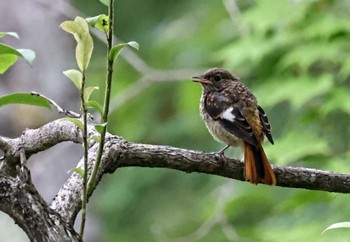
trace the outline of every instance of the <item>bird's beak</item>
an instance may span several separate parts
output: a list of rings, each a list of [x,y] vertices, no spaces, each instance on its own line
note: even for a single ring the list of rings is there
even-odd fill
[[[212,83],[208,80],[204,79],[203,78],[199,76],[194,76],[196,77],[192,77],[192,81],[195,82],[197,82],[203,84],[210,84]]]

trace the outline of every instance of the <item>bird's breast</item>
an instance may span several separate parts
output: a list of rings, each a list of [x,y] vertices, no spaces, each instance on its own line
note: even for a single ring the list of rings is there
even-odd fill
[[[241,142],[238,138],[229,132],[217,121],[211,118],[211,116],[204,110],[204,106],[202,101],[201,103],[200,108],[200,113],[203,120],[208,130],[214,139],[225,144],[232,146],[237,146],[242,143]]]

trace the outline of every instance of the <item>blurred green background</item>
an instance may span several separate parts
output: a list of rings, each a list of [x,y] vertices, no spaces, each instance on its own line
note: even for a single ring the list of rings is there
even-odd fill
[[[216,151],[223,147],[211,138],[199,116],[198,107],[201,88],[190,81],[191,75],[197,75],[210,67],[224,67],[238,76],[254,93],[269,117],[276,145],[265,144],[265,151],[273,164],[308,167],[346,173],[350,173],[350,91],[350,0],[225,0],[219,1],[171,0],[116,0],[116,35],[124,41],[136,40],[140,45],[140,51],[134,53],[155,71],[178,70],[189,74],[178,77],[170,75],[152,83],[154,72],[137,71],[135,66],[120,58],[117,63],[113,93],[115,100],[120,101],[130,87],[134,88],[146,82],[152,84],[120,105],[113,106],[110,121],[109,131],[133,142],[168,145],[211,152]],[[123,168],[105,177],[90,201],[89,207],[94,213],[99,222],[99,241],[171,241],[182,242],[201,241],[205,242],[218,241],[349,241],[350,230],[342,229],[321,233],[330,224],[343,221],[350,221],[349,195],[305,190],[251,185],[247,183],[209,175],[189,174],[165,169]],[[95,38],[95,50],[88,74],[90,85],[102,85],[104,78],[104,45]],[[71,2],[84,16],[92,16],[105,13],[106,8],[97,1],[76,0]],[[240,157],[239,151],[233,149],[226,154],[233,157]],[[102,102],[102,91],[94,93],[93,98]],[[145,77],[144,82],[137,81]]]
[[[160,70],[173,69],[198,69],[198,74],[204,69],[216,66],[227,68],[240,77],[253,91],[269,116],[276,142],[274,146],[266,144],[266,151],[273,164],[311,167],[333,171],[349,173],[350,103],[350,2],[345,0],[333,1],[294,1],[284,0],[234,1],[210,1],[118,0],[116,4],[116,34],[125,41],[136,40],[141,45],[138,53],[150,67]],[[258,186],[208,175],[184,173],[161,169],[125,168],[105,178],[91,201],[101,219],[101,241],[292,241],[349,241],[350,230],[341,229],[320,234],[331,223],[350,220],[349,195],[274,187]],[[202,88],[189,81],[190,76],[181,82],[161,82],[155,83],[111,113],[110,131],[134,142],[161,144],[206,151],[216,151],[223,146],[215,142],[208,133],[198,114],[198,102]],[[114,89],[115,95],[121,94],[141,76],[131,65],[119,60]],[[90,68],[92,79],[98,80],[102,72],[104,62],[99,59],[97,52]],[[104,10],[102,6],[84,6],[77,1],[75,6],[88,15],[95,15]],[[231,151],[230,155],[239,157],[239,152]]]

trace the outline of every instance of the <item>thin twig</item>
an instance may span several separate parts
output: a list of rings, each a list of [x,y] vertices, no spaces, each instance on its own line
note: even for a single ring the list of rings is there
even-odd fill
[[[42,94],[32,91],[31,94],[32,95],[41,97],[47,100],[52,106],[56,108],[58,112],[63,114],[68,117],[75,118],[80,118],[81,116],[80,114],[76,113],[73,111],[66,109],[61,108],[56,102],[51,99],[47,97]]]
[[[109,27],[107,35],[106,34],[107,40],[107,69],[106,84],[104,98],[104,102],[102,118],[102,123],[108,123],[108,118],[110,102],[111,90],[112,86],[113,68],[114,60],[108,56],[113,46],[114,26],[114,0],[109,0],[108,12],[109,22]],[[92,193],[95,184],[98,171],[99,170],[103,152],[107,128],[107,125],[102,127],[98,151],[95,164],[93,168],[92,173],[88,182],[88,193]]]
[[[80,96],[83,115],[83,137],[84,159],[84,163],[83,184],[83,189],[81,217],[80,234],[81,238],[83,238],[86,220],[86,208],[88,197],[88,191],[87,187],[88,177],[88,148],[89,150],[88,143],[88,112],[85,99],[85,94],[86,74],[86,70],[82,70],[82,82],[80,92]]]

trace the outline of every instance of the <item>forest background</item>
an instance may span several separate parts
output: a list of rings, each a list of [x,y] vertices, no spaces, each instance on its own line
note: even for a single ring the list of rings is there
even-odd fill
[[[266,153],[273,164],[314,168],[350,174],[350,101],[350,2],[346,0],[265,0],[251,1],[237,0],[209,1],[181,0],[177,1],[163,0],[116,0],[116,34],[122,41],[136,40],[140,45],[140,51],[127,50],[117,64],[114,87],[109,131],[133,142],[167,145],[210,152],[218,151],[223,146],[211,138],[199,116],[198,104],[201,91],[199,85],[191,82],[190,78],[212,67],[223,67],[234,72],[254,93],[270,118],[275,145],[265,144]],[[297,189],[253,185],[220,177],[196,173],[188,174],[166,169],[124,168],[111,175],[105,177],[90,201],[87,231],[89,241],[342,241],[348,241],[350,230],[340,229],[320,234],[330,224],[350,220],[348,195]],[[61,22],[76,16],[93,16],[106,11],[105,7],[97,1],[23,1],[1,1],[1,31],[15,31],[21,36],[20,41],[8,38],[5,42],[15,46],[33,49],[38,54],[32,69],[22,60],[1,77],[0,95],[22,91],[39,91],[67,108],[79,111],[78,92],[61,72],[74,66],[74,40],[58,27]],[[30,162],[34,183],[49,202],[67,176],[67,171],[73,167],[82,154],[81,145],[63,144],[34,157]],[[1,108],[0,134],[15,138],[26,128],[36,128],[59,116],[55,113],[37,108],[18,106]],[[104,44],[95,38],[95,48],[88,72],[90,85],[101,85],[104,73]],[[27,241],[19,228],[6,215],[0,214],[2,223],[0,235],[8,241]],[[227,156],[240,157],[239,150],[231,149]],[[93,98],[102,101],[102,93],[95,92]],[[35,162],[44,158],[45,162]]]

